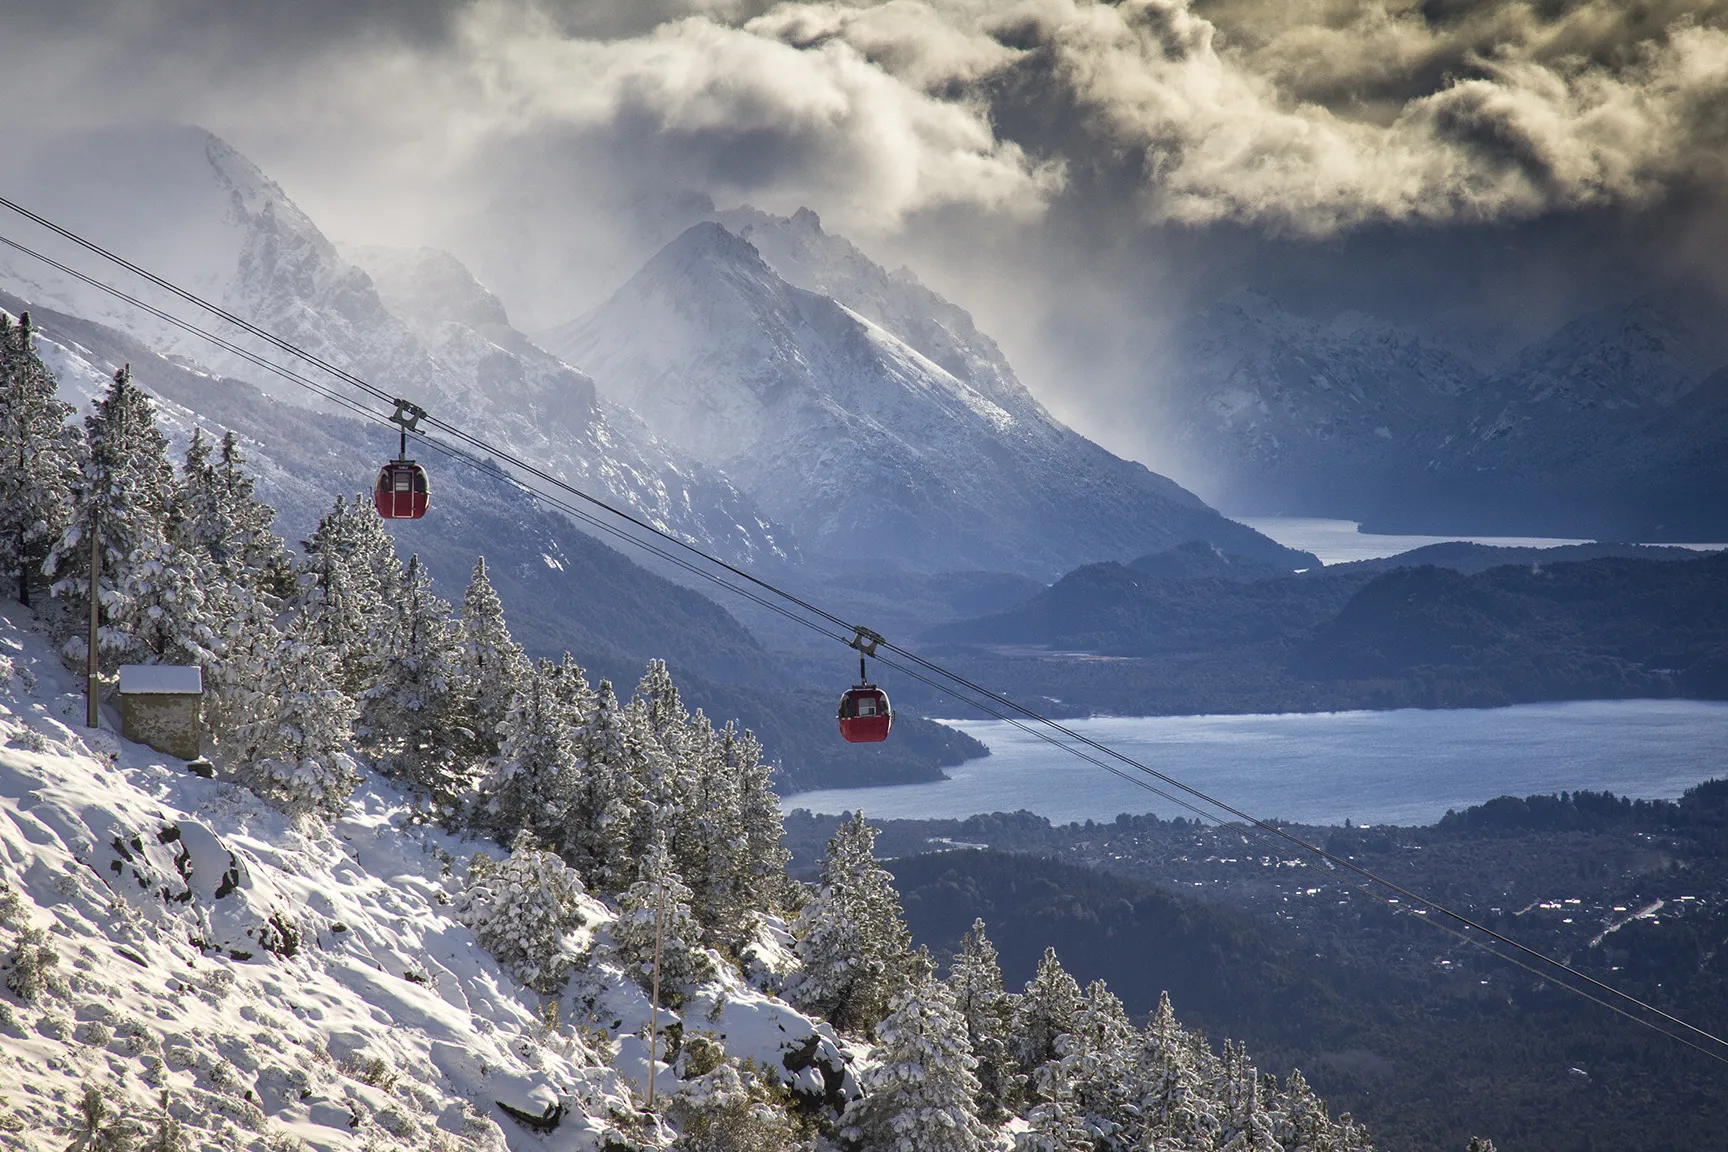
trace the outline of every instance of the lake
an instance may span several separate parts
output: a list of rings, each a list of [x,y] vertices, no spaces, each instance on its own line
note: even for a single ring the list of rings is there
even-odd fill
[[[1458,540],[1496,546],[1545,548],[1588,542],[1583,540],[1533,537],[1400,535],[1361,533],[1357,523],[1349,520],[1293,517],[1237,517],[1240,521],[1285,546],[1313,553],[1326,565],[1397,555],[1426,545]],[[1719,550],[1725,545],[1697,543],[1674,546],[1705,550]]]
[[[1315,824],[1430,824],[1450,808],[1465,808],[1497,796],[1604,789],[1636,798],[1673,798],[1704,779],[1728,775],[1728,703],[1642,700],[1569,702],[1479,710],[1408,710],[1304,714],[1108,718],[1068,721],[1072,729],[1260,817]],[[924,784],[800,793],[787,797],[783,806],[833,814],[861,808],[874,819],[957,818],[994,811],[1031,810],[1057,823],[1112,819],[1121,812],[1191,815],[1188,811],[1001,721],[943,721],[985,742],[993,754],[948,770],[949,780]]]

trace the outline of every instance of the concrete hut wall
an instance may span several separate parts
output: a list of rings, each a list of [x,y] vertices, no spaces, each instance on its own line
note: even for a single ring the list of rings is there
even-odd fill
[[[149,693],[122,695],[122,716],[126,738],[177,758],[189,760],[198,758],[202,753],[201,694]]]
[[[194,666],[150,665],[126,665],[119,668],[119,684],[124,734],[128,739],[145,744],[163,753],[187,760],[197,759],[202,754],[202,677],[200,669]]]

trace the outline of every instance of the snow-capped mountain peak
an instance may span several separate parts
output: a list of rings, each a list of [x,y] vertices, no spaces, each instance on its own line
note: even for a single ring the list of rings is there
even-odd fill
[[[601,391],[634,409],[659,436],[724,469],[776,517],[792,524],[806,547],[838,557],[884,557],[924,569],[965,568],[1054,573],[1088,560],[1126,556],[1195,538],[1284,558],[1282,549],[1223,519],[1171,482],[1110,455],[1050,418],[1007,373],[971,372],[995,346],[949,341],[942,360],[903,336],[907,328],[854,291],[860,283],[889,284],[881,269],[859,271],[851,253],[819,235],[812,215],[777,224],[774,235],[797,232],[832,259],[805,264],[849,290],[845,300],[790,284],[753,244],[712,222],[695,225],[658,252],[606,305],[547,336],[551,348],[593,374]],[[942,304],[920,330],[928,336],[942,328]]]

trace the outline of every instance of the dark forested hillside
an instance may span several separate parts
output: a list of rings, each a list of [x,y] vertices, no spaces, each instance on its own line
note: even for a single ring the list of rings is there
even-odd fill
[[[1728,1104],[1719,1064],[1440,931],[1399,906],[1340,885],[1335,877],[1242,828],[1140,817],[1060,828],[1024,813],[886,825],[881,843],[887,851],[926,851],[932,840],[992,848],[908,855],[891,863],[916,938],[939,951],[952,949],[974,915],[986,917],[1010,979],[1028,971],[1052,942],[1078,979],[1106,978],[1131,1012],[1149,1012],[1162,991],[1214,1036],[1243,1037],[1273,1065],[1294,1065],[1334,1103],[1368,1122],[1385,1149],[1461,1147],[1471,1132],[1490,1136],[1501,1150],[1564,1152],[1585,1149],[1703,1149],[1717,1147]],[[1719,1035],[1728,1024],[1728,786],[1712,782],[1673,802],[1635,802],[1593,793],[1502,800],[1451,815],[1429,828],[1306,829],[1335,851],[1675,1012]],[[794,851],[828,822],[794,813],[787,826]]]
[[[1474,547],[1460,559],[1472,572],[1437,566],[1356,565],[1246,582],[1223,576],[1155,576],[1143,562],[1086,566],[1006,612],[936,627],[927,634],[946,660],[963,665],[976,678],[1062,713],[1161,714],[1403,707],[1477,707],[1550,700],[1645,697],[1722,698],[1728,685],[1728,556],[1663,549],[1653,555],[1605,555],[1573,562],[1505,564],[1484,568]]]

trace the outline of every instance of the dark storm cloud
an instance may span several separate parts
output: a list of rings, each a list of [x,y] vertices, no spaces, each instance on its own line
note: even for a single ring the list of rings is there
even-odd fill
[[[98,118],[104,110],[230,121],[229,130],[285,137],[297,112],[312,132],[339,131],[401,156],[419,149],[447,171],[476,148],[535,136],[619,141],[672,161],[670,177],[715,195],[818,202],[844,223],[893,229],[906,214],[957,201],[1022,214],[1060,194],[1069,168],[1131,170],[1136,207],[1145,219],[1193,224],[1236,219],[1283,231],[1324,233],[1377,220],[1491,220],[1603,204],[1644,204],[1678,184],[1720,176],[1728,91],[1728,33],[1720,0],[1506,3],[1490,0],[902,0],[765,4],[748,0],[418,0],[281,4],[25,2],[8,8],[8,87],[29,83],[44,116]]]

